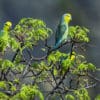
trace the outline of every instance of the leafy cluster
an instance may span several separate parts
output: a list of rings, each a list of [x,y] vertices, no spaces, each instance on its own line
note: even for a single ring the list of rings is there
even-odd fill
[[[23,48],[20,49],[28,48],[32,48],[34,46],[32,45],[37,45],[37,42],[40,40],[44,41],[44,40],[50,36],[48,35],[52,33],[51,29],[47,27],[45,23],[41,20],[30,18],[24,18],[19,21],[19,22],[12,31],[12,33],[11,31],[12,35],[14,35],[18,39],[20,43],[24,43],[24,44]]]
[[[21,100],[31,100],[35,98],[36,97],[37,97],[41,100],[44,100],[43,94],[39,91],[37,86],[33,85],[35,86],[29,85],[25,85],[23,84],[21,88],[21,89],[18,94],[12,97],[11,100],[18,100],[16,99]]]
[[[74,39],[74,41],[79,42],[89,42],[89,38],[87,34],[88,32],[89,34],[89,30],[87,28],[78,26],[70,26],[69,29],[69,34],[72,39]]]
[[[31,100],[36,99],[43,100],[47,99],[48,100],[55,100],[59,98],[63,100],[90,100],[90,97],[87,88],[93,87],[95,83],[95,81],[97,81],[94,77],[90,77],[90,72],[92,72],[96,71],[96,67],[91,63],[86,60],[84,56],[78,53],[74,46],[78,48],[79,45],[83,43],[89,42],[89,38],[87,33],[90,31],[86,28],[78,26],[73,26],[69,27],[69,29],[70,45],[69,42],[67,42],[63,44],[69,45],[71,49],[70,51],[66,53],[62,52],[58,49],[50,51],[50,46],[48,46],[47,41],[48,37],[50,37],[52,30],[46,26],[45,22],[42,21],[42,20],[30,18],[22,18],[18,23],[9,33],[9,40],[8,44],[9,44],[11,50],[13,50],[13,54],[11,58],[10,59],[0,58],[0,100]],[[44,56],[38,58],[33,55],[34,53],[38,56],[38,49],[37,52],[34,48],[39,45],[39,42],[43,42],[42,41],[46,43],[40,48],[38,47],[40,50],[42,49],[44,53]],[[98,95],[95,99],[95,100],[99,100],[100,96]],[[9,53],[6,48],[6,54]],[[63,45],[62,43],[62,46],[59,46],[60,49]],[[6,47],[7,49],[7,44]]]
[[[73,93],[73,95],[69,94],[68,94],[65,96],[66,100],[90,100],[90,98],[88,92],[85,88],[81,88],[83,89],[75,90]]]

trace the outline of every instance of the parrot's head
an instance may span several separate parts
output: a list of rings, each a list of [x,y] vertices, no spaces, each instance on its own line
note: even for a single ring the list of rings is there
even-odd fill
[[[72,20],[72,17],[70,13],[67,13],[63,15],[64,20],[67,24],[68,23]]]
[[[10,30],[10,29],[12,26],[12,22],[8,21],[4,24],[4,30],[8,30],[6,31]]]

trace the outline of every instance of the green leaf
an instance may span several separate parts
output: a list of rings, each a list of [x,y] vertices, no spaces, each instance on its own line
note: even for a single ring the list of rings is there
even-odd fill
[[[65,97],[66,100],[75,100],[74,96],[70,94],[67,94]]]
[[[69,69],[72,65],[72,63],[71,59],[67,59],[62,61],[62,66],[64,70],[68,70],[68,67]]]
[[[81,42],[89,42],[89,38],[87,34],[88,32],[89,34],[89,30],[87,28],[78,26],[70,26],[69,29],[69,36],[76,41]]]
[[[100,100],[100,94],[96,96],[95,100]]]
[[[20,96],[22,100],[29,100],[35,97],[36,96],[37,96],[41,99],[39,100],[44,100],[44,98],[43,94],[39,91],[37,86],[23,85],[20,92]]]
[[[6,82],[4,81],[0,81],[0,88],[6,89],[7,87]]]
[[[17,64],[15,68],[13,68],[20,72],[22,72],[24,70],[25,66],[26,65],[19,63],[21,64]]]
[[[12,91],[16,91],[16,87],[15,86],[11,86],[10,90]]]
[[[38,62],[34,62],[34,64],[33,62],[31,66],[34,68],[38,68],[39,66]]]
[[[85,62],[81,63],[78,65],[78,70],[80,71],[84,71],[88,70],[95,71],[96,69],[96,68],[92,63],[88,63]]]
[[[42,61],[41,61],[39,65],[38,65],[40,70],[45,71],[46,69],[46,71],[50,69],[51,68],[47,66],[46,62]]]
[[[88,68],[87,64],[83,63],[81,63],[80,65],[79,63],[78,70],[81,71],[86,71]]]
[[[88,89],[82,88],[81,89],[74,91],[74,93],[77,99],[80,100],[90,100],[90,97],[87,90]]]
[[[57,76],[58,75],[58,71],[55,67],[53,71],[54,76]]]
[[[0,52],[4,52],[6,49],[8,45],[8,41],[6,41],[2,39],[0,39]]]
[[[9,60],[2,60],[2,63],[1,64],[2,70],[7,70],[7,68],[14,68],[14,64]]]
[[[76,28],[74,26],[70,26],[69,29],[69,36],[72,38],[74,38],[76,32]]]
[[[20,48],[20,43],[14,38],[10,38],[9,43],[10,41],[10,45],[13,51],[14,49],[14,51],[19,48]]]
[[[9,97],[5,94],[1,92],[0,93],[0,100],[9,100]]]
[[[67,54],[63,53],[61,53],[61,52],[57,50],[56,52],[52,52],[48,57],[48,62],[50,63],[51,62],[55,63],[62,60],[63,59],[67,57]]]
[[[45,48],[41,48],[41,50],[45,52],[47,50]]]
[[[95,64],[94,66],[92,63],[88,63],[88,69],[94,71],[96,70]]]

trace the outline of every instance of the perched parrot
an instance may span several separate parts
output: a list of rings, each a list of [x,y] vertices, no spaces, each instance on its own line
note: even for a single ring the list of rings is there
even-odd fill
[[[4,25],[3,29],[0,31],[0,52],[3,52],[6,48],[8,44],[9,36],[9,31],[12,25],[13,24],[9,21],[7,21]]]
[[[72,18],[71,14],[67,13],[65,14],[63,14],[60,21],[56,32],[55,41],[55,45],[53,49],[55,49],[61,45],[61,44],[66,42],[68,39],[68,26],[69,22],[73,19]]]

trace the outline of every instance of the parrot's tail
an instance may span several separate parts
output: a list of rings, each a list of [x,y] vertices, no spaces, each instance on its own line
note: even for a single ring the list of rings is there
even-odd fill
[[[61,46],[62,41],[61,40],[59,41],[54,45],[56,46],[53,46],[53,47],[49,49],[48,54],[52,52],[53,51],[54,51],[59,48],[60,44]]]
[[[55,42],[55,46],[53,48],[54,50],[58,48],[59,48],[59,47],[62,43],[62,41],[60,39],[56,44]]]

